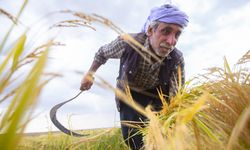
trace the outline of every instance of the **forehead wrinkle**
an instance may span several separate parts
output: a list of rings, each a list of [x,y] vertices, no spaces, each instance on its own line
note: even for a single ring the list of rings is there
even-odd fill
[[[169,30],[174,31],[177,33],[179,32],[182,33],[183,28],[176,28],[179,30],[175,30],[175,28],[171,26],[176,24],[171,24],[173,25],[164,23],[163,25],[165,25],[165,27],[159,27],[163,29],[160,29],[160,31],[171,29]]]

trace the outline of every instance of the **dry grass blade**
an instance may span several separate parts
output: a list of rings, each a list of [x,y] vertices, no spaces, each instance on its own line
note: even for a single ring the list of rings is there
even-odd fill
[[[44,44],[40,46],[39,46],[36,48],[31,52],[19,61],[17,69],[18,69],[27,64],[33,62],[33,61],[41,56],[41,53],[42,55],[48,46],[50,46],[48,47],[57,46],[65,46],[65,44],[58,42],[52,42],[51,45],[47,45],[49,44],[48,43]]]
[[[62,75],[61,74],[53,73],[46,74],[48,73],[42,75],[49,75],[50,77],[44,81],[39,85],[40,89],[41,89],[52,80],[57,77],[62,77]]]
[[[227,150],[229,150],[233,149],[234,144],[237,143],[239,137],[242,133],[245,127],[247,127],[247,123],[249,123],[250,117],[250,104],[242,113],[239,117],[239,118],[236,123],[232,131],[227,147]]]
[[[100,138],[101,136],[106,134],[112,131],[112,129],[107,129],[107,130],[97,135],[87,138],[80,139],[80,140],[74,143],[69,145],[66,149],[68,150],[69,149],[76,149],[80,146],[86,142],[92,142],[98,140],[99,136]]]
[[[250,148],[250,126],[248,125],[250,121],[249,116],[249,108],[250,98],[249,93],[250,89],[249,78],[250,74],[247,68],[235,70],[231,69],[225,57],[224,62],[224,69],[216,67],[209,69],[209,73],[200,76],[201,78],[195,78],[201,81],[189,89],[185,86],[177,91],[176,96],[171,99],[170,104],[163,104],[163,108],[159,115],[158,121],[162,122],[159,127],[163,129],[164,136],[166,137],[166,142],[165,149],[216,149],[225,149],[226,146],[229,149],[237,149],[244,150]],[[152,134],[146,134],[144,138],[147,139],[146,145],[146,149],[153,149],[156,145],[161,143],[156,141],[155,144]],[[155,125],[148,124],[146,127],[148,130]],[[158,91],[160,94],[161,99],[163,99],[162,93]],[[207,79],[205,81],[199,79],[203,78]],[[244,56],[243,58],[248,58]]]
[[[107,26],[108,27],[109,27],[120,35],[125,33],[125,32],[113,23],[113,22],[106,18],[96,14],[91,15],[93,16],[95,21],[99,22]]]
[[[0,45],[0,53],[1,53],[7,41],[9,36],[13,29],[15,25],[14,23],[10,28],[7,33],[4,37],[3,40]],[[24,0],[24,1],[20,9],[16,18],[18,20],[24,9],[28,2],[28,0]]]
[[[152,112],[150,107],[147,107],[146,109],[148,119],[149,117],[149,122],[146,133],[147,135],[144,140],[145,144],[145,148],[148,150],[164,150],[166,148],[167,142],[166,137],[164,135],[162,128],[162,124],[160,122],[159,118]]]
[[[148,53],[151,57],[152,55],[152,59],[153,57],[156,61],[161,62],[162,60],[152,52],[147,50],[144,46],[137,41],[131,36],[128,34],[125,33],[121,35],[121,39],[122,38],[132,47],[144,58],[147,62],[151,64],[153,62],[145,56],[142,52]]]
[[[250,50],[246,52],[247,53],[243,55],[243,57],[238,60],[237,64],[240,65],[238,64],[243,64],[249,62],[250,60]]]
[[[141,126],[138,125],[144,125],[145,123],[141,121],[127,121],[123,120],[119,122],[122,122],[120,123],[127,126],[133,128],[141,129]]]
[[[97,30],[89,24],[90,23],[82,20],[64,20],[66,21],[62,21],[58,23],[53,25],[53,26],[48,29],[51,29],[57,27],[81,27],[81,26],[89,28],[95,31]]]
[[[100,23],[110,28],[120,35],[124,33],[122,30],[109,20],[99,15],[95,14],[91,14],[91,15],[80,12],[77,12],[69,10],[66,10],[62,11],[59,12],[63,13],[69,13],[79,18],[83,19],[82,21],[84,26],[86,25],[90,25],[91,27],[91,23],[94,22]],[[73,20],[69,20],[65,22],[69,23],[73,23],[73,27],[75,25],[75,21]]]
[[[160,99],[163,106],[162,107],[161,114],[167,114],[167,113],[169,110],[168,103],[167,105],[167,100],[165,98],[167,95],[164,94],[161,88],[159,89],[157,89],[158,94]]]
[[[0,101],[0,104],[6,100],[8,98],[12,96],[16,93],[17,89],[16,87],[15,89],[14,89],[4,96],[3,97]]]
[[[6,11],[4,9],[0,8],[0,14],[2,14],[9,18],[11,20],[13,20],[11,21],[15,24],[17,24],[18,20],[18,19]]]
[[[132,99],[131,100],[132,96],[126,95],[130,93],[125,93],[122,91],[114,87],[107,82],[102,78],[100,76],[94,75],[101,81],[96,81],[95,79],[95,83],[100,86],[110,90],[115,93],[116,93],[116,94],[119,98],[121,100],[128,105],[132,107],[138,112],[143,115],[147,117],[145,109],[140,105],[137,103]],[[131,103],[132,102],[134,103]]]
[[[153,58],[160,63],[162,60],[158,58],[155,54],[149,51],[141,44],[128,34],[127,34],[121,29],[108,19],[102,16],[95,14],[86,14],[81,12],[77,12],[69,10],[65,10],[63,11],[59,11],[62,13],[69,13],[79,18],[84,19],[82,20],[71,20],[63,21],[53,26],[66,27],[74,27],[85,26],[94,30],[97,30],[93,27],[92,23],[100,23],[105,26],[108,27],[114,31],[119,35],[121,35],[121,39],[122,38],[138,52],[144,59],[150,63],[152,63],[152,61],[145,56],[142,52],[148,53]]]
[[[233,82],[235,82],[234,74],[232,72],[229,64],[225,56],[224,59],[224,69],[225,67],[224,71],[226,71],[224,73],[227,79],[229,79]]]

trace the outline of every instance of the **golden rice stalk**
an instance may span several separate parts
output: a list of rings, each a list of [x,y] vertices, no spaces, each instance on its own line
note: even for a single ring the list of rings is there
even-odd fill
[[[204,93],[197,101],[190,106],[185,109],[181,110],[179,113],[177,120],[178,121],[181,123],[186,124],[192,120],[197,113],[206,108],[206,106],[204,105],[207,99],[208,95],[208,93]]]
[[[76,149],[83,144],[87,142],[93,142],[97,140],[99,140],[97,139],[104,135],[110,133],[113,129],[111,128],[109,129],[108,129],[101,133],[91,137],[86,138],[82,138],[76,142],[73,143],[69,145],[66,149],[72,149],[72,150]]]
[[[249,126],[250,114],[250,106],[249,104],[247,108],[245,108],[245,109],[241,114],[238,119],[231,133],[227,147],[228,150],[229,150],[233,149],[233,145],[237,143],[239,148],[240,146],[238,142],[239,137],[242,132],[244,132],[244,128],[247,128],[247,123]],[[249,133],[249,128],[248,131]],[[249,141],[248,142],[249,144]]]
[[[226,59],[224,59],[224,69],[215,67],[210,70],[210,73],[200,76],[206,79],[205,82],[201,82],[189,89],[179,89],[175,97],[172,98],[169,105],[163,104],[163,110],[157,115],[148,119],[154,118],[158,118],[158,120],[153,122],[160,122],[157,133],[146,132],[155,126],[155,124],[147,124],[146,131],[143,130],[145,134],[145,139],[146,149],[156,149],[157,145],[161,145],[163,143],[161,142],[154,141],[154,135],[160,132],[161,130],[166,141],[165,149],[219,149],[223,149],[226,147],[229,149],[239,149],[241,150],[250,148],[250,129],[249,122],[250,124],[249,111],[250,97],[249,93],[250,89],[249,78],[250,74],[247,69],[237,68],[235,71],[230,68]],[[158,134],[158,138],[162,140],[162,135]],[[164,96],[159,95],[162,100]]]
[[[123,33],[121,36],[122,40],[123,39],[141,55],[147,62],[152,64],[152,61],[143,54],[142,52],[147,53],[153,58],[157,61],[159,62],[162,60],[152,52],[147,50],[144,46],[134,39],[133,37],[126,33]]]
[[[243,55],[243,57],[238,60],[237,65],[242,64],[244,64],[250,61],[250,50],[246,52],[247,53]]]
[[[89,28],[95,31],[97,30],[92,26],[91,27],[90,23],[82,20],[64,20],[66,21],[62,21],[56,24],[55,24],[51,27],[49,28],[51,29],[55,27],[81,27],[81,26]]]
[[[142,45],[132,37],[117,26],[111,21],[108,19],[102,16],[95,14],[88,14],[81,12],[77,12],[69,10],[64,10],[59,12],[64,13],[69,13],[81,19],[82,20],[77,19],[71,20],[62,21],[52,26],[51,28],[56,27],[78,27],[83,26],[89,28],[90,28],[95,31],[97,30],[93,27],[92,23],[99,23],[111,29],[117,33],[123,39],[137,51],[143,58],[150,63],[152,63],[152,61],[146,57],[145,56],[142,52],[147,53],[155,59],[155,60],[160,62],[161,61],[160,58],[150,51],[149,51]]]
[[[99,76],[95,75],[99,80],[100,81],[96,81],[95,79],[95,83],[99,86],[103,87],[110,90],[116,94],[119,98],[122,101],[128,105],[132,107],[137,111],[142,114],[142,115],[147,116],[146,113],[145,108],[144,108],[135,101],[132,99],[131,99],[132,97],[128,94],[130,93],[125,93],[122,91],[116,88],[109,84],[109,83]],[[132,102],[134,103],[131,103]]]
[[[4,36],[3,40],[0,45],[0,53],[1,53],[7,41],[9,36],[13,29],[15,25],[16,24],[12,24],[12,25],[5,36]],[[28,2],[28,0],[24,0],[24,1],[17,15],[16,20],[18,20],[24,9]]]
[[[159,118],[153,111],[152,113],[151,109],[149,105],[146,109],[147,116],[149,119],[149,123],[147,124],[147,128],[144,134],[146,134],[148,135],[144,137],[145,148],[148,150],[163,150],[165,149],[167,144],[167,140],[165,136],[164,135],[162,128],[162,123],[161,123]]]
[[[18,20],[18,19],[6,11],[4,9],[0,8],[0,14],[2,14],[9,18],[14,24],[17,24]]]
[[[27,64],[31,63],[41,56],[44,52],[48,46],[52,47],[53,46],[65,46],[65,44],[58,42],[54,42],[50,43],[50,45],[48,45],[49,43],[44,44],[40,46],[39,46],[32,51],[30,52],[25,56],[19,60],[18,65],[16,68],[17,69],[21,68],[21,67],[26,65]]]

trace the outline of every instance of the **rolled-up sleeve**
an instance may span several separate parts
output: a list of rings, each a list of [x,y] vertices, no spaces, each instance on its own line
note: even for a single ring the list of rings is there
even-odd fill
[[[126,42],[119,37],[117,38],[113,41],[112,42],[101,47],[100,48],[95,55],[94,60],[100,63],[101,64],[105,64],[108,59],[112,58],[117,59],[121,58],[122,55],[125,50]]]

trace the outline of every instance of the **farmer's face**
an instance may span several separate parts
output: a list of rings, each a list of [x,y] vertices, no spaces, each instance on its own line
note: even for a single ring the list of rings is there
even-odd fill
[[[159,23],[158,27],[156,28],[149,27],[147,34],[152,48],[157,55],[161,57],[165,57],[169,55],[169,54],[174,48],[182,31],[182,27],[178,25],[174,24],[162,23],[163,22]]]

